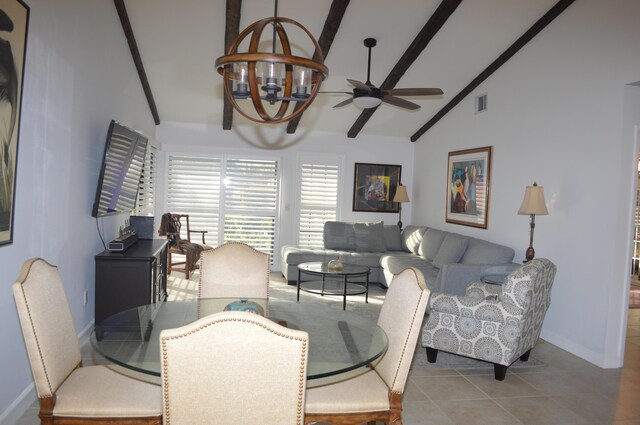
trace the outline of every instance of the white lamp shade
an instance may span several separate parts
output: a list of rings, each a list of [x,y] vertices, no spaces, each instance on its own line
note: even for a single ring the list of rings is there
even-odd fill
[[[393,197],[393,202],[399,202],[401,203],[410,202],[407,192],[406,187],[407,186],[399,185],[396,190],[394,198]]]
[[[362,96],[360,97],[356,97],[354,98],[354,102],[357,106],[362,108],[365,109],[372,108],[376,107],[382,103],[381,99],[376,97]]]
[[[519,210],[518,209],[518,214],[523,215],[548,215],[548,211],[545,203],[543,187],[535,185],[533,186],[527,186],[523,200]]]

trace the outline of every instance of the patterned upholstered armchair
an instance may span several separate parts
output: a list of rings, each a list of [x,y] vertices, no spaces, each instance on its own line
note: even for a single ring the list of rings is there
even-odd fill
[[[431,308],[428,320],[423,329],[422,344],[426,349],[429,362],[434,363],[439,350],[494,363],[495,380],[503,380],[508,367],[519,358],[524,361],[528,360],[530,352],[537,342],[545,315],[550,303],[550,294],[557,267],[548,259],[533,259],[507,276],[502,286],[473,282],[468,288],[464,296],[456,296],[433,292],[430,302]]]

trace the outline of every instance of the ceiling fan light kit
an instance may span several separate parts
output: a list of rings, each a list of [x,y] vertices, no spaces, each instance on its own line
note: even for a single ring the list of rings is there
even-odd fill
[[[215,65],[219,74],[222,75],[225,95],[229,101],[238,112],[249,120],[260,123],[276,124],[290,120],[302,113],[314,101],[323,80],[328,76],[328,69],[323,63],[324,58],[320,46],[308,30],[299,23],[291,19],[276,16],[257,21],[242,31],[229,48],[226,55],[216,59]],[[284,25],[299,27],[310,39],[315,49],[312,59],[294,55]],[[263,31],[268,26],[273,27],[272,52],[259,52],[259,46]],[[252,113],[241,107],[237,100],[247,100],[251,99]],[[238,47],[249,36],[248,52],[238,54]],[[279,105],[275,113],[268,113],[266,105]],[[297,106],[288,114],[291,101]],[[279,42],[279,49],[275,48]]]
[[[380,98],[368,96],[363,96],[359,97],[354,97],[353,102],[359,107],[364,109],[373,108],[374,108],[378,106],[383,102]]]

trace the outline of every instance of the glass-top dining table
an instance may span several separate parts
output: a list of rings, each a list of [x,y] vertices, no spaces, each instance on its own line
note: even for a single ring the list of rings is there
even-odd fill
[[[290,328],[302,330],[309,334],[309,346],[307,379],[337,378],[342,374],[362,368],[376,361],[386,352],[388,341],[385,332],[376,324],[376,320],[345,311],[321,305],[300,304],[292,301],[273,299],[243,299],[247,304],[258,305],[258,310],[268,318]],[[230,304],[237,306],[239,298],[211,298],[180,301],[168,301],[138,307],[110,316],[95,327],[90,339],[94,349],[108,360],[123,367],[154,376],[160,376],[160,359],[159,334],[164,329],[180,327],[208,315],[224,311]],[[256,355],[260,350],[256,346]]]

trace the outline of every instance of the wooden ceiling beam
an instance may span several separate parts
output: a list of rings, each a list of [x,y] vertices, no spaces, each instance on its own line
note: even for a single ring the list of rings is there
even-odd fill
[[[460,4],[463,0],[443,0],[435,11],[404,53],[380,87],[381,90],[386,90],[394,88],[406,71],[414,62],[421,53],[427,46],[434,36],[438,32]],[[355,138],[378,108],[368,108],[362,112],[347,134],[349,138]]]
[[[147,100],[150,111],[156,125],[160,125],[160,120],[158,112],[150,86],[133,32],[124,1],[125,0],[114,0],[114,2],[122,27],[128,43],[133,60],[139,76],[140,81]]]
[[[410,137],[411,142],[415,142],[434,125],[484,81],[496,71],[558,16],[569,6],[576,0],[560,0],[543,16],[495,60],[476,77],[439,111],[424,125]]]
[[[320,37],[318,42],[325,61],[345,13],[350,0],[333,0]],[[287,134],[294,134],[299,123],[302,117],[303,113],[302,113],[288,122],[287,129]],[[302,106],[303,102],[296,102],[295,108],[297,109]]]
[[[226,53],[231,45],[239,35],[242,0],[227,0],[226,5],[226,18],[225,41],[225,47],[224,52]],[[233,106],[226,96],[223,96],[223,130],[229,130],[232,128],[233,116]],[[229,84],[233,84],[230,81]]]

